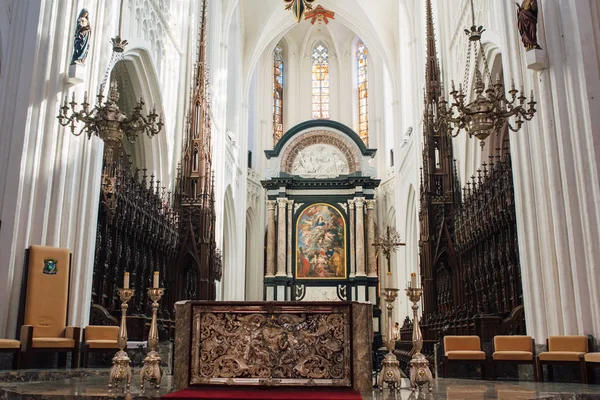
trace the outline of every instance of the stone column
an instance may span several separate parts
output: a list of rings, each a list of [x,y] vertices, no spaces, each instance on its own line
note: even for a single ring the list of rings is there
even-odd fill
[[[278,227],[277,250],[277,271],[276,276],[286,276],[286,214],[287,198],[277,198],[278,210]]]
[[[370,277],[377,277],[376,252],[375,246],[372,245],[375,243],[375,229],[374,212],[376,200],[372,199],[373,200],[366,200],[367,214],[367,252],[368,256],[367,275]]]
[[[267,200],[267,268],[266,277],[273,277],[275,269],[275,200]]]
[[[570,2],[568,7],[556,2],[544,2],[541,11],[544,22],[538,25],[538,38],[543,51],[550,55],[551,68],[539,73],[524,70],[527,64],[518,32],[512,4],[494,4],[492,10],[497,12],[507,31],[507,43],[503,48],[504,82],[515,81],[524,85],[526,94],[533,88],[538,103],[538,114],[518,132],[509,134],[514,182],[518,240],[527,333],[535,338],[536,343],[543,343],[548,336],[591,334],[598,337],[600,333],[600,304],[589,300],[600,297],[600,276],[593,267],[600,256],[600,206],[600,183],[598,179],[600,168],[597,151],[590,151],[590,144],[594,143],[597,150],[598,141],[592,138],[600,125],[600,116],[598,112],[600,80],[588,78],[598,74],[598,49],[594,41],[584,40],[598,15],[597,2]],[[566,36],[551,27],[561,26],[570,33]],[[595,172],[583,173],[588,167]]]
[[[287,239],[288,243],[287,250],[287,273],[288,277],[292,277],[292,228],[293,210],[294,200],[288,200],[288,232]]]
[[[354,200],[356,208],[356,276],[366,276],[365,269],[365,252],[364,245],[365,247],[364,228],[364,221],[363,210],[364,198],[360,197],[356,197]]]
[[[349,216],[350,246],[350,272],[349,276],[354,277],[356,272],[355,255],[355,247],[354,214],[354,200],[348,200],[349,208]]]

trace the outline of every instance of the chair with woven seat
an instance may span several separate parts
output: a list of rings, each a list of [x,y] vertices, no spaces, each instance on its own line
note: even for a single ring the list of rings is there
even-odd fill
[[[492,355],[493,367],[493,378],[497,380],[497,366],[500,364],[529,364],[532,366],[534,375],[534,380],[537,381],[537,368],[535,354],[535,344],[531,336],[495,336],[493,341],[494,345],[494,352]]]
[[[586,383],[596,383],[597,381],[596,376],[594,372],[594,368],[600,367],[600,352],[596,352],[594,353],[589,353],[585,354],[584,359],[586,366]]]
[[[590,347],[589,338],[586,336],[550,336],[547,340],[547,347],[548,351],[539,354],[538,359],[539,380],[543,382],[543,366],[546,365],[548,370],[548,380],[553,381],[553,366],[561,364],[566,365],[578,364],[580,368],[581,380],[583,384],[586,380],[586,370],[584,357]]]
[[[71,255],[68,249],[43,246],[31,246],[27,251],[22,286],[20,308],[20,322],[21,366],[30,367],[33,353],[40,352],[55,352],[59,354],[58,363],[59,367],[66,367],[66,356],[68,352],[72,352],[71,367],[75,369],[78,365],[80,338],[80,328],[67,325],[70,275],[71,265]]]
[[[17,369],[19,366],[19,361],[20,343],[18,340],[6,339],[0,339],[0,352],[5,353],[13,353],[12,365],[12,369]]]
[[[90,352],[104,352],[112,350],[116,351],[119,350],[118,343],[118,336],[119,326],[89,326],[83,329],[83,367],[87,368],[89,359],[88,358]]]
[[[479,336],[444,336],[444,376],[446,379],[449,366],[450,363],[473,363],[481,365],[481,378],[484,379],[486,375],[486,370],[487,362],[485,352],[481,351],[481,341]]]

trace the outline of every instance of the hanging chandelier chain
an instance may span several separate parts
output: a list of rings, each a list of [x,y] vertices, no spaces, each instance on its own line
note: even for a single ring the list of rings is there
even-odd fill
[[[123,58],[123,52],[119,52],[117,51],[113,48],[112,54],[108,64],[106,68],[100,88],[100,92],[103,93],[106,87],[106,83],[107,83],[111,73],[113,69],[117,62],[121,61]]]
[[[465,70],[463,80],[463,86],[466,91],[469,86],[470,79],[471,73],[471,60],[472,46],[472,42],[469,41],[468,44],[467,57],[465,66]]]
[[[523,90],[519,91],[515,89],[514,83],[508,93],[508,99],[501,81],[492,82],[491,72],[481,39],[482,33],[486,30],[481,26],[475,26],[475,16],[474,1],[470,0],[472,15],[472,26],[465,30],[468,40],[466,63],[463,81],[457,90],[452,81],[451,99],[449,103],[442,94],[436,108],[427,110],[428,119],[436,132],[446,128],[452,136],[457,136],[463,129],[470,135],[480,139],[482,148],[485,140],[490,134],[499,132],[505,125],[512,131],[516,132],[521,128],[524,122],[531,120],[536,112],[533,90],[528,102]],[[471,74],[471,64],[474,64],[474,74]],[[469,83],[473,77],[472,86],[469,92]],[[473,93],[473,96],[467,96],[466,92]],[[470,102],[466,102],[470,97],[474,97]],[[479,70],[482,63],[483,71]],[[514,116],[514,121],[509,120]]]

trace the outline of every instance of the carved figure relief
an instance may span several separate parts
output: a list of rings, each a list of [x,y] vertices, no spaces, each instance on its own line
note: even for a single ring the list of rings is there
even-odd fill
[[[280,171],[312,178],[320,178],[335,177],[341,174],[350,174],[361,170],[361,155],[359,150],[336,132],[323,130],[316,130],[301,134],[298,138],[293,140],[283,151],[281,156]],[[327,172],[320,169],[325,168]]]
[[[342,386],[350,386],[350,342],[348,309],[337,310],[312,311],[308,308],[299,308],[296,312],[286,309],[285,313],[259,306],[254,314],[236,313],[234,308],[223,311],[209,307],[198,307],[194,309],[194,325],[192,353],[193,360],[191,384],[200,384],[224,382],[230,384],[310,384],[324,384]]]
[[[333,146],[325,144],[318,144],[307,147],[299,152],[292,163],[292,174],[310,178],[330,178],[349,173],[348,163],[343,153],[337,148]]]

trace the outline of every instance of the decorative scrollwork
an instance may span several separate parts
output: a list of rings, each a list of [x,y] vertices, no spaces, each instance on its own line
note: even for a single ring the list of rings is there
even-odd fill
[[[343,301],[347,301],[348,300],[347,295],[347,285],[343,284],[337,286],[337,294],[339,299]]]
[[[295,296],[294,296],[296,301],[300,301],[303,300],[306,295],[306,289],[305,285],[301,284],[298,284],[294,285],[294,292]]]
[[[216,383],[231,379],[235,383],[237,379],[261,385],[301,384],[342,381],[337,384],[349,384],[350,360],[349,345],[350,341],[349,316],[349,307],[342,310],[311,311],[299,306],[297,312],[290,312],[289,308],[273,310],[265,306],[251,314],[216,308],[211,310],[194,308],[193,358],[195,364],[192,369],[192,383]]]

